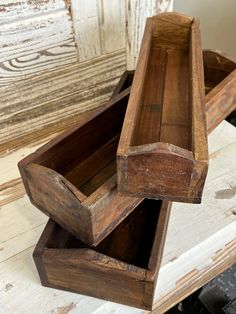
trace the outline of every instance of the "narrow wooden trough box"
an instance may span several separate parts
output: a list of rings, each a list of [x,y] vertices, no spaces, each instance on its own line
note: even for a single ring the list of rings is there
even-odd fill
[[[115,89],[112,98],[102,110],[80,125],[60,135],[21,161],[19,167],[26,191],[31,201],[34,205],[87,244],[96,245],[118,225],[135,207],[142,199],[119,196],[117,189],[116,162],[116,152],[130,91],[126,87],[129,83],[129,76],[125,73]]]
[[[177,201],[200,203],[208,167],[208,152],[204,95],[204,87],[203,64],[198,20],[177,13],[164,13],[147,20],[137,66],[133,82],[129,101],[118,149],[117,158],[118,189],[121,194],[138,197],[144,197]]]
[[[153,302],[156,281],[161,263],[163,248],[165,239],[171,204],[167,202],[146,199],[141,202],[127,218],[118,226],[95,248],[89,247],[50,219],[35,249],[33,256],[43,285],[50,287],[62,289],[136,307],[151,310]]]

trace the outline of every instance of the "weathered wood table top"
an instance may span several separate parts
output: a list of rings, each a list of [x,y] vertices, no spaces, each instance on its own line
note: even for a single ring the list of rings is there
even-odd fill
[[[236,262],[236,160],[235,156],[236,148],[236,128],[224,121],[212,133],[209,137],[210,165],[201,205],[174,203],[172,209],[165,247],[164,256],[157,286],[153,313],[162,313]],[[61,314],[70,313],[94,313],[98,314],[113,313],[143,313],[145,311],[89,297],[47,288],[41,286],[32,257],[32,252],[48,218],[31,205],[25,194],[17,167],[18,161],[48,140],[48,138],[41,138],[32,143],[27,145],[23,143],[14,151],[10,150],[2,152],[0,158],[0,167],[1,171],[0,184],[0,313],[8,314],[47,313]]]

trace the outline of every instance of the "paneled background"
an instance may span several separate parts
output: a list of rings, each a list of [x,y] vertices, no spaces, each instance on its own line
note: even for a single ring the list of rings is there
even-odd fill
[[[103,104],[109,97],[112,90],[121,74],[126,68],[134,69],[145,23],[146,17],[162,11],[172,10],[173,0],[39,0],[1,0],[0,5],[0,91],[1,95],[0,106],[0,151],[14,148],[22,142],[29,142],[40,136],[62,130],[70,125],[75,124],[80,113],[91,110]]]

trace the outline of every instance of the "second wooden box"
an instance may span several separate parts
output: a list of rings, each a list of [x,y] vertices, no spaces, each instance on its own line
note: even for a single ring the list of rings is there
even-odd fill
[[[34,259],[43,285],[54,288],[58,288],[70,291],[145,309],[151,310],[154,296],[156,282],[161,262],[171,204],[167,202],[146,199],[141,202],[128,217],[107,236],[96,248],[92,248],[86,245],[50,219],[34,251]]]
[[[138,60],[117,153],[117,165],[118,189],[121,194],[136,197],[145,197],[157,199],[165,199],[175,201],[200,203],[208,168],[208,153],[205,108],[203,64],[199,26],[199,20],[175,13],[162,13],[147,20]]]

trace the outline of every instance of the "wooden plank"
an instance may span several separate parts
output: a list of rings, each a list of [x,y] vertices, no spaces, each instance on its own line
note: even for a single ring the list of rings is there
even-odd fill
[[[134,70],[136,66],[139,49],[142,38],[146,20],[147,17],[150,17],[158,13],[169,11],[173,11],[173,0],[163,0],[165,1],[160,0],[156,1],[157,0],[126,0],[126,46],[127,66],[127,70]]]
[[[43,138],[45,139],[39,141],[39,143],[35,142],[34,144],[26,146],[27,145],[21,145],[24,146],[14,151],[9,151],[4,154],[0,155],[1,164],[1,168],[0,185],[1,187],[5,184],[15,180],[20,176],[17,166],[17,162],[21,160],[24,157],[32,153],[37,149],[43,144],[49,140],[49,138]]]
[[[210,135],[208,136],[209,156],[211,160],[211,155],[220,150],[228,146],[229,146],[235,142],[235,127],[225,121],[223,121],[211,132],[209,132]]]
[[[1,221],[0,240],[0,260],[1,262],[23,251],[33,245],[34,245],[43,229],[44,225],[47,221],[47,217],[35,209],[28,201],[27,197],[22,197],[19,199],[11,202],[1,207],[0,217]]]
[[[65,2],[64,2],[60,0],[56,1],[52,0],[44,0],[36,1],[33,3],[26,0],[2,0],[0,6],[1,13],[0,20],[0,24],[3,24],[15,22],[16,20],[23,19],[40,15],[42,15],[54,12],[56,10],[64,10],[65,8]]]
[[[74,116],[74,122],[80,113],[86,111],[99,107],[109,98],[110,94],[118,79],[125,69],[126,63],[124,51],[120,51],[83,63],[74,64],[67,66],[64,70],[60,69],[41,74],[33,77],[28,77],[5,89],[0,89],[1,93],[0,136],[0,145],[14,139],[15,140],[20,137],[29,135],[33,131],[40,130],[54,124],[54,133],[57,129],[56,123]]]
[[[45,141],[49,141],[53,137],[54,137],[63,130],[72,126],[77,125],[86,120],[90,117],[95,114],[98,109],[93,109],[87,111],[80,114],[74,115],[71,117],[66,118],[55,123],[45,128],[38,131],[33,129],[31,133],[24,136],[13,139],[1,145],[0,146],[0,156],[8,154],[13,150],[18,150],[22,147],[33,145],[39,143],[43,144]],[[120,79],[121,85],[119,86],[117,85],[115,89],[113,89],[112,95],[116,95],[122,90],[121,86],[123,85],[126,89],[131,85],[133,73],[127,71],[123,73],[122,79]],[[116,82],[119,78],[115,79]],[[55,128],[56,130],[57,133],[55,133]],[[24,157],[24,155],[21,156]]]
[[[155,297],[154,310],[150,313],[160,314],[165,312],[200,288],[235,263],[236,255],[235,251],[236,249],[236,235],[235,231],[236,227],[236,222],[234,222],[213,235],[181,256],[172,263],[170,263],[162,268],[163,272],[163,277],[159,276],[159,285],[157,288]],[[167,278],[172,285],[170,284],[167,290],[165,291],[160,287]],[[183,269],[185,274],[183,277]]]
[[[100,28],[101,48],[102,54],[104,54],[119,50],[125,48],[125,17],[126,19],[125,12],[125,1],[115,0],[111,1],[107,0],[99,0],[99,24]]]
[[[52,0],[35,2],[29,1],[20,1],[11,2],[4,0],[0,7],[1,13],[0,23],[1,27],[1,33],[0,37],[1,41],[0,62],[0,86],[5,86],[9,84],[20,80],[26,75],[30,75],[54,68],[61,67],[76,61],[76,51],[73,36],[72,24],[68,9],[63,0],[53,1]]]
[[[75,37],[78,53],[78,58],[79,62],[87,60],[92,59],[101,55],[101,45],[100,36],[99,21],[97,0],[90,0],[86,1],[80,0],[71,0],[71,10],[72,14]]]
[[[151,16],[153,12],[151,10],[150,1],[142,0],[126,0],[126,12],[127,16],[126,27],[126,33],[127,35],[126,42],[127,70],[134,70],[136,65],[139,48],[144,29],[146,17]],[[145,10],[142,9],[145,7]]]
[[[68,313],[74,311],[78,313],[92,314],[101,306],[105,303],[103,300],[87,297],[84,300],[84,296],[78,295],[71,293],[43,287],[39,282],[37,271],[33,262],[32,255],[33,248],[29,248],[12,258],[7,260],[1,264],[0,273],[1,279],[0,283],[1,299],[0,303],[1,305],[1,311],[5,314],[17,314],[30,313],[34,312],[35,314],[50,313],[57,314]],[[21,302],[19,299],[20,296]]]

